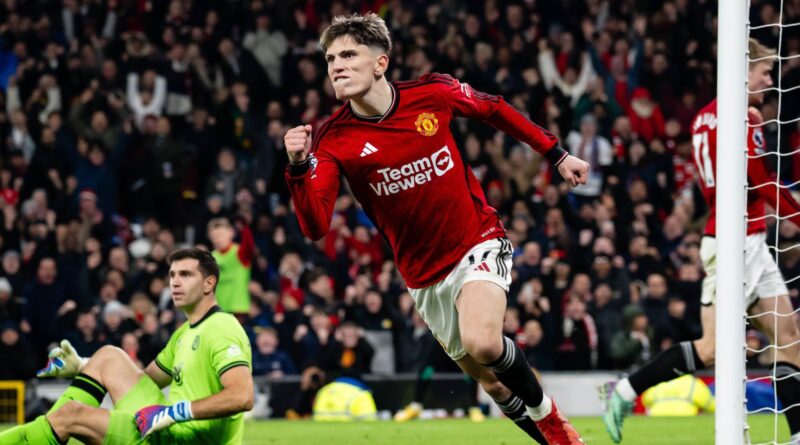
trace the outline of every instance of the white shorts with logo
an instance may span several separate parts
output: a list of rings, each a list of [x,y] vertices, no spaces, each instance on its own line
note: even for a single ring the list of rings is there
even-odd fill
[[[745,263],[744,267],[745,283],[745,304],[748,309],[760,299],[788,295],[788,291],[782,275],[775,261],[766,244],[766,234],[762,232],[753,234],[747,236],[745,242]],[[701,302],[705,307],[716,303],[716,238],[707,236],[702,239],[700,254],[706,276],[703,281],[703,289]]]
[[[464,284],[473,281],[488,281],[496,284],[508,292],[511,281],[512,253],[513,249],[510,241],[504,237],[483,242],[473,247],[461,260],[445,279],[433,285],[419,289],[408,289],[421,316],[425,320],[434,336],[442,345],[447,354],[454,360],[459,360],[467,354],[461,340],[456,307],[456,300]]]

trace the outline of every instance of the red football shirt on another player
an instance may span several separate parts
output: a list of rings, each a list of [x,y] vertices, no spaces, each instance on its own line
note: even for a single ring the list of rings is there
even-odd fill
[[[449,127],[454,118],[460,116],[479,119],[528,144],[540,153],[546,153],[558,143],[554,136],[530,122],[499,97],[481,93],[447,75],[429,74],[415,81],[389,83],[393,93],[393,104],[384,116],[368,118],[357,115],[346,102],[312,138],[309,170],[296,177],[288,169],[286,176],[303,233],[310,238],[319,239],[327,234],[340,186],[340,173],[345,176],[352,191],[370,218],[389,242],[395,254],[399,270],[410,288],[423,288],[442,280],[472,247],[483,241],[504,236],[505,230],[495,210],[488,206],[479,183],[463,161]]]
[[[790,218],[796,225],[800,226],[800,207],[786,188],[776,188],[774,175],[770,174],[762,157],[757,158],[751,157],[764,153],[764,139],[761,127],[761,119],[753,113],[748,113],[749,128],[747,137],[749,158],[747,167],[748,187],[762,186],[748,192],[747,202],[748,222],[747,235],[766,231],[765,203],[778,211],[779,215]],[[694,120],[691,128],[695,162],[698,170],[698,180],[707,203],[710,209],[710,213],[705,230],[706,235],[715,236],[716,230],[716,166],[717,144],[717,103],[716,99],[701,109]],[[722,155],[741,156],[741,152],[732,148],[726,148]]]

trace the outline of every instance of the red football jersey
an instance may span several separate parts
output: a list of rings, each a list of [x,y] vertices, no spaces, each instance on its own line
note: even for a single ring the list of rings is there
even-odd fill
[[[375,118],[358,116],[347,102],[339,108],[312,138],[309,169],[296,176],[287,170],[286,177],[302,231],[308,238],[319,239],[328,234],[334,206],[340,187],[340,174],[344,175],[355,197],[394,250],[398,268],[410,288],[423,288],[441,281],[473,246],[483,241],[504,236],[505,230],[495,210],[487,205],[481,186],[463,160],[449,127],[453,119],[460,116],[480,119],[500,130],[528,144],[542,154],[556,147],[557,138],[529,121],[499,97],[481,93],[447,75],[431,74],[414,81],[392,82],[393,102],[386,114]]]
[[[786,188],[775,188],[775,176],[768,171],[763,157],[755,158],[751,157],[764,153],[764,140],[762,128],[757,125],[762,122],[756,114],[748,113],[749,128],[747,138],[749,155],[747,167],[748,187],[762,186],[748,192],[747,201],[748,224],[747,235],[766,231],[765,203],[776,209],[781,216],[788,217],[800,227],[800,207]],[[717,137],[717,103],[716,99],[701,109],[694,120],[691,128],[695,162],[698,172],[698,180],[705,199],[709,206],[710,213],[705,230],[706,235],[715,236],[716,230],[716,167]],[[741,155],[737,150],[730,150],[729,155]]]

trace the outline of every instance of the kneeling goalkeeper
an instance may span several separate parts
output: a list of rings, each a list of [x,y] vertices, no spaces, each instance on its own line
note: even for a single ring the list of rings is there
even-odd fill
[[[51,351],[47,367],[39,372],[40,377],[74,377],[73,383],[57,401],[48,413],[27,424],[0,433],[0,444],[59,445],[73,438],[88,444],[241,444],[243,437],[243,412],[252,408],[254,396],[254,388],[251,373],[251,349],[247,336],[233,315],[222,312],[217,305],[214,290],[219,278],[219,268],[209,252],[193,248],[176,251],[168,258],[170,286],[175,306],[184,312],[189,320],[172,335],[167,345],[144,371],[140,370],[121,349],[109,346],[103,347],[89,359],[79,357],[68,342],[62,340],[61,347]],[[115,405],[113,410],[98,408],[107,392]],[[169,399],[164,396],[161,389],[171,384]]]

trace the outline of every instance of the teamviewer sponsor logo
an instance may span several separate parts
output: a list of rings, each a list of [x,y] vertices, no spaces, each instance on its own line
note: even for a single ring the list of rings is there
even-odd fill
[[[368,184],[378,197],[396,194],[425,184],[431,181],[433,177],[443,176],[455,166],[448,147],[444,146],[433,154],[408,163],[396,168],[382,168],[377,171],[381,176],[382,181]]]
[[[448,147],[446,146],[441,149],[432,155],[431,158],[435,172],[437,176],[441,176],[454,167],[454,164]]]

